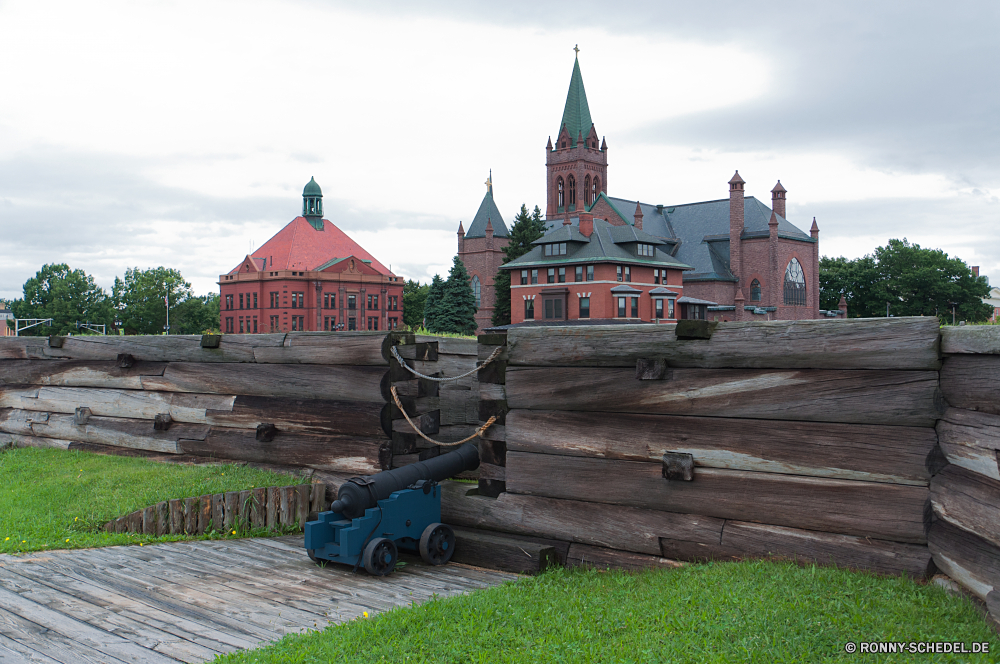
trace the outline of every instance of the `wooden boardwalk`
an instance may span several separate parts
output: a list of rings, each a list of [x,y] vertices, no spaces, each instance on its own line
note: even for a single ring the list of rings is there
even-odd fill
[[[516,579],[514,575],[454,564],[433,568],[413,558],[387,578],[376,578],[333,564],[321,569],[307,558],[300,535],[269,539],[183,542],[156,545],[48,552],[18,556],[0,555],[0,663],[92,663],[144,662],[165,663],[210,661],[216,654],[258,646],[289,633],[318,629],[359,616],[427,600],[434,595],[450,596]]]

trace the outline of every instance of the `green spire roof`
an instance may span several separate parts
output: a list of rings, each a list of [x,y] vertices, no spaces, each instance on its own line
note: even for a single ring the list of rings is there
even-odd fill
[[[575,146],[578,135],[582,132],[584,138],[588,135],[593,124],[591,117],[579,63],[578,56],[575,62],[561,124],[557,137],[565,125],[569,133],[573,146]]]
[[[310,181],[305,187],[303,191],[303,196],[322,196],[322,192],[320,187],[312,176]]]

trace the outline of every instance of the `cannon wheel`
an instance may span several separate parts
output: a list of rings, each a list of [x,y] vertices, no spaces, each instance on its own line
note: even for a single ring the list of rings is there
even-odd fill
[[[451,558],[454,552],[455,536],[452,528],[441,523],[432,523],[425,528],[421,536],[419,544],[419,552],[424,561],[432,565],[441,565],[447,563]]]
[[[398,558],[398,551],[394,542],[386,538],[376,538],[369,542],[363,551],[362,561],[365,568],[371,575],[382,576],[390,574],[393,570]]]
[[[314,562],[314,563],[319,564],[320,560],[316,557],[314,549],[306,549],[308,557]]]

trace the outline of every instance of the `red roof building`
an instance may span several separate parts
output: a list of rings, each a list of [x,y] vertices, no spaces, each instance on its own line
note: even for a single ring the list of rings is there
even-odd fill
[[[346,234],[323,216],[321,188],[312,178],[303,191],[303,212],[228,273],[220,276],[221,313],[220,328],[224,333],[254,333],[300,331],[374,330],[395,329],[402,324],[403,282]]]

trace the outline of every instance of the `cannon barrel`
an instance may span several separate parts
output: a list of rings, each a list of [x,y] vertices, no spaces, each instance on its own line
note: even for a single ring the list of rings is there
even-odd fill
[[[476,442],[467,442],[453,451],[427,460],[368,476],[352,478],[343,484],[338,491],[338,499],[331,505],[331,511],[339,513],[350,519],[362,516],[368,508],[374,507],[378,501],[389,497],[393,492],[404,489],[420,480],[441,481],[459,474],[464,471],[477,469],[480,462],[478,448]]]

